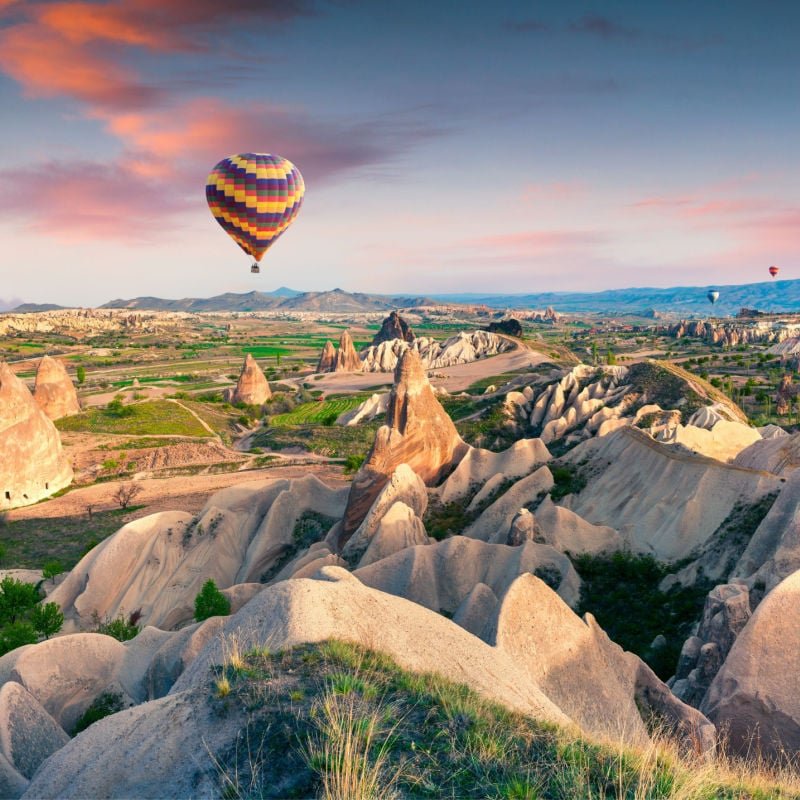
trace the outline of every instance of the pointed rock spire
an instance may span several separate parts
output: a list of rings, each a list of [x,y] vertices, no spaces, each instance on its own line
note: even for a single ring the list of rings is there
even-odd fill
[[[37,370],[34,393],[34,397],[39,406],[50,419],[54,420],[81,412],[76,390],[62,362],[46,355],[40,360]]]
[[[345,543],[365,517],[373,502],[398,465],[405,463],[429,486],[434,485],[442,479],[447,471],[461,460],[468,448],[459,435],[452,421],[435,396],[417,352],[408,348],[401,357],[395,370],[394,383],[387,410],[387,423],[378,430],[371,450],[364,464],[354,478],[343,521],[341,545]]]

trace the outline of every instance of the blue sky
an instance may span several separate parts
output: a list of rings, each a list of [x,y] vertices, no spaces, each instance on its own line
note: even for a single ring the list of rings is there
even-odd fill
[[[36,2],[0,0],[0,213],[0,297],[81,305],[145,293],[173,297],[288,286],[306,290],[338,287],[370,292],[529,291],[748,282],[765,278],[767,265],[781,264],[783,277],[794,277],[800,205],[798,160],[800,4],[740,2],[417,2],[213,0],[125,0]],[[247,259],[209,216],[203,190],[205,176],[219,158],[242,151],[278,152],[299,166],[307,183],[306,202],[292,228],[265,256],[261,276],[250,276]]]

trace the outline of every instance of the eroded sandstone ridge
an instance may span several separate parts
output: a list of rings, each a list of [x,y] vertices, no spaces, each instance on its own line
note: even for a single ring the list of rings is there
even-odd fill
[[[35,381],[34,398],[46,415],[53,420],[80,413],[80,406],[75,388],[62,362],[45,355],[39,362]]]
[[[435,485],[452,466],[458,463],[468,450],[450,418],[436,399],[416,351],[409,349],[402,355],[395,372],[395,381],[388,404],[387,423],[378,430],[371,450],[364,464],[354,478],[343,521],[341,544],[345,543],[364,518],[371,505],[398,465],[405,463],[428,485]]]
[[[0,467],[0,510],[9,509],[34,503],[69,485],[73,477],[72,467],[62,448],[58,432],[52,422],[42,411],[25,384],[15,375],[7,364],[0,362]]]
[[[247,353],[245,360],[234,391],[228,390],[229,400],[234,403],[244,403],[250,405],[263,405],[272,395],[268,382],[263,372],[251,354]]]

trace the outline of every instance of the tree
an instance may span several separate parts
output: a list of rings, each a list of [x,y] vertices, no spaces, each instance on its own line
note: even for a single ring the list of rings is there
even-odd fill
[[[38,639],[37,633],[31,623],[25,620],[9,624],[0,629],[0,654],[3,655],[21,646],[29,644],[35,644]]]
[[[606,361],[607,365],[616,365],[616,357],[613,351],[609,345],[606,356]]]
[[[83,365],[79,365],[76,370],[76,376],[78,383],[82,385],[85,381],[86,377],[86,370]]]
[[[64,569],[60,561],[55,559],[47,561],[43,566],[42,573],[44,580],[53,580],[54,582],[55,577],[62,573]]]
[[[134,498],[138,496],[143,490],[142,486],[132,483],[121,483],[111,498],[119,504],[121,509],[126,509]]]
[[[38,634],[42,635],[48,640],[50,636],[59,632],[64,622],[64,616],[57,604],[53,602],[43,604],[38,604],[33,609],[30,616],[30,621],[33,627]]]
[[[598,350],[596,342],[592,342],[591,350],[592,360],[593,365],[597,367],[598,361]]]
[[[195,599],[195,620],[202,621],[214,616],[224,616],[230,614],[230,601],[220,591],[213,580],[209,579],[203,585],[202,589]]]
[[[11,577],[6,577],[0,583],[0,624],[16,623],[18,619],[31,610],[39,601],[39,593],[35,584],[23,582]]]

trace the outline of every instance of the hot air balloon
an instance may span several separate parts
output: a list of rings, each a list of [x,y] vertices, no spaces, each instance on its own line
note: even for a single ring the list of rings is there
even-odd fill
[[[712,305],[716,303],[719,298],[719,291],[713,290],[709,290],[707,294],[707,298]]]
[[[774,278],[778,275],[779,271],[779,267],[773,265],[769,267],[768,271],[770,275]]]
[[[298,169],[288,160],[278,155],[258,153],[245,153],[224,158],[213,168],[206,181],[206,198],[213,216],[231,238],[254,259],[250,272],[261,272],[258,263],[269,248],[287,229],[299,212],[304,196],[304,181]]]

